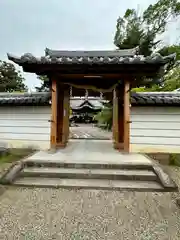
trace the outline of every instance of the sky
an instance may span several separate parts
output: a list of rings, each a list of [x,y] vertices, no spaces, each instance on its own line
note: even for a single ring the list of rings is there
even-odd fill
[[[18,56],[27,53],[31,53],[36,56],[42,56],[46,47],[59,50],[96,50],[100,49],[109,50],[114,49],[113,41],[116,28],[116,21],[118,17],[123,15],[127,8],[134,8],[143,11],[148,5],[156,2],[156,0],[129,0],[127,1],[117,0],[37,0],[25,1],[21,0],[0,0],[0,60],[7,60],[7,53],[11,53]],[[26,80],[26,84],[32,92],[35,86],[39,86],[40,83],[35,74],[22,73]],[[174,33],[173,26],[171,26],[170,31],[164,37],[164,41],[169,44],[174,42],[176,38]]]

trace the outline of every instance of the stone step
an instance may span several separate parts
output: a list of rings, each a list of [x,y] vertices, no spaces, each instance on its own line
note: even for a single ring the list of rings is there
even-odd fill
[[[73,168],[49,168],[39,167],[41,168],[33,167],[27,167],[29,168],[24,168],[21,172],[20,176],[25,177],[39,177],[60,178],[81,179],[98,179],[119,180],[136,180],[149,181],[153,181],[157,180],[157,176],[156,175],[153,171],[147,170],[133,170],[111,169],[89,169],[77,168],[79,169]]]
[[[32,160],[28,159],[24,161],[25,165],[29,167],[41,167],[52,168],[50,167],[57,168],[73,168],[80,169],[78,168],[89,169],[124,169],[149,170],[153,170],[152,163],[137,163],[132,161],[126,162],[120,162],[122,161],[117,162],[109,161],[110,162],[100,161],[86,161],[85,159],[82,161],[78,161],[76,160],[75,162],[68,160],[70,161],[56,160]]]
[[[105,190],[136,191],[140,192],[144,191],[146,192],[150,191],[154,191],[161,192],[166,190],[158,183],[154,181],[135,181],[127,180],[129,181],[121,180],[112,180],[90,179],[70,179],[48,178],[40,178],[24,177],[26,178],[22,178],[16,179],[16,181],[12,184],[16,186],[27,187],[39,187],[62,188],[83,189],[90,189]]]

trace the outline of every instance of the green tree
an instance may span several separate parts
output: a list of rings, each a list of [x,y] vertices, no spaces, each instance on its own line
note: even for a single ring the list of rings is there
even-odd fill
[[[144,11],[141,16],[135,9],[127,9],[123,17],[119,17],[117,21],[115,37],[114,38],[114,43],[118,48],[123,49],[133,48],[134,47],[139,46],[140,50],[140,54],[146,56],[150,55],[160,42],[160,40],[156,41],[157,36],[165,32],[167,24],[171,19],[175,19],[179,17],[180,13],[180,4],[178,0],[160,0],[155,4],[150,6]]]
[[[108,103],[107,103],[102,110],[103,111],[101,111],[93,118],[98,122],[98,126],[105,129],[110,130],[111,130],[112,124],[112,104]]]
[[[179,45],[175,45],[165,46],[161,49],[160,48],[159,52],[162,56],[166,56],[170,54],[176,53],[176,60],[179,61],[180,59],[180,43]]]
[[[24,82],[25,80],[22,76],[20,72],[21,71],[17,71],[12,63],[9,63],[5,61],[0,61],[0,92],[12,92],[16,91],[21,92],[27,91],[28,89]]]
[[[135,9],[127,9],[123,17],[118,17],[116,27],[116,32],[114,38],[114,44],[120,49],[126,49],[133,48],[139,46],[139,53],[145,56],[149,56],[153,51],[157,50],[158,45],[161,41],[157,41],[158,36],[165,32],[166,28],[168,22],[179,17],[180,15],[180,2],[177,0],[158,0],[157,3],[149,5],[147,9],[140,15]],[[173,73],[170,75],[166,74],[164,86],[159,86],[159,84],[155,84],[151,87],[143,87],[137,89],[140,91],[154,91],[168,89],[172,88],[177,87],[178,84],[171,84],[177,81],[177,75],[178,69],[176,70],[172,70]],[[96,117],[99,123],[103,123],[108,129],[112,124],[112,107],[109,107],[109,110],[105,109],[100,113]],[[164,47],[160,52],[164,55],[174,52],[179,52],[173,47]]]
[[[153,47],[158,44],[158,42],[154,42],[154,35],[147,29],[143,28],[143,21],[142,17],[138,15],[138,12],[134,9],[127,9],[127,10],[122,18],[120,17],[118,18],[116,27],[116,31],[114,39],[114,44],[120,49],[126,49],[133,48],[139,46],[139,51],[141,55],[147,56],[151,54],[152,50]]]
[[[173,53],[176,53],[176,60],[177,60],[174,66],[171,66],[171,67],[164,76],[163,83],[164,84],[154,84],[150,87],[144,86],[146,87],[135,88],[131,90],[134,92],[143,92],[166,91],[172,91],[178,88],[180,88],[180,48],[180,44],[178,45],[166,46],[159,50],[159,52],[162,56],[166,56]]]
[[[50,89],[50,83],[49,78],[45,75],[40,75],[42,76],[37,76],[37,77],[41,82],[41,86],[39,87],[35,87],[37,92],[48,92]]]
[[[171,70],[169,71],[165,77],[165,82],[163,87],[163,91],[172,91],[177,89],[180,88],[180,66],[177,66],[175,67]]]

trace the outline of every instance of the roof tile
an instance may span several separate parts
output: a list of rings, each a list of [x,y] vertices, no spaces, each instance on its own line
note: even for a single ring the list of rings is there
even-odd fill
[[[19,57],[17,57],[11,54],[6,54],[8,55],[8,59],[20,65],[26,63],[31,64],[35,63],[46,64],[87,64],[140,64],[148,63],[149,64],[156,63],[165,64],[175,60],[177,54],[172,54],[168,56],[162,57],[160,54],[156,53],[149,56],[145,57],[141,55],[137,55],[137,48],[132,49],[121,50],[109,51],[61,51],[46,49],[46,56],[41,56],[43,57],[38,58],[34,56],[30,53],[26,53]]]
[[[140,92],[142,93],[132,93],[131,96],[131,105],[134,106],[180,106],[180,93],[170,92],[166,93],[160,92],[155,92],[151,93],[151,92],[144,93]],[[28,106],[37,105],[35,106],[49,105],[50,103],[51,97],[51,93],[50,92],[47,92],[43,93],[25,93],[21,94],[13,93],[1,93],[0,96],[0,106],[16,106],[20,105],[24,106]],[[84,105],[85,106],[91,105],[95,108],[100,108],[103,104],[103,100],[100,98],[94,97],[96,98],[90,97],[89,96],[88,102],[89,100],[89,104],[87,104],[87,102],[86,98],[80,97],[82,98],[75,97],[77,98],[71,98],[71,107],[73,108],[77,108]],[[86,102],[86,104],[83,103]]]

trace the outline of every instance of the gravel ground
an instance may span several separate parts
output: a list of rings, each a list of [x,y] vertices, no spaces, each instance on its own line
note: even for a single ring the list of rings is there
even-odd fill
[[[53,189],[37,189],[15,188],[9,188],[4,194],[0,196],[0,239],[6,240],[32,240],[61,239],[66,240],[71,239],[78,240],[83,239],[98,240],[100,239],[115,240],[131,239],[136,240],[152,240],[180,239],[180,209],[176,204],[177,193],[140,193],[128,192],[106,191],[75,190]],[[180,187],[180,168],[169,168],[168,170],[179,185]]]
[[[3,163],[5,164],[1,164],[0,167],[0,178],[4,173],[4,171],[5,173],[8,169],[12,164],[13,163]],[[6,189],[7,188],[2,185],[0,185],[0,197],[5,191]],[[1,201],[1,197],[0,199]],[[0,205],[1,207],[1,203]],[[1,214],[0,216],[1,218]]]
[[[70,127],[70,138],[82,138],[89,139],[87,138],[94,139],[111,139],[112,137],[112,133],[107,131],[105,131],[99,128],[95,127],[94,128],[92,124],[78,124],[78,127]]]

